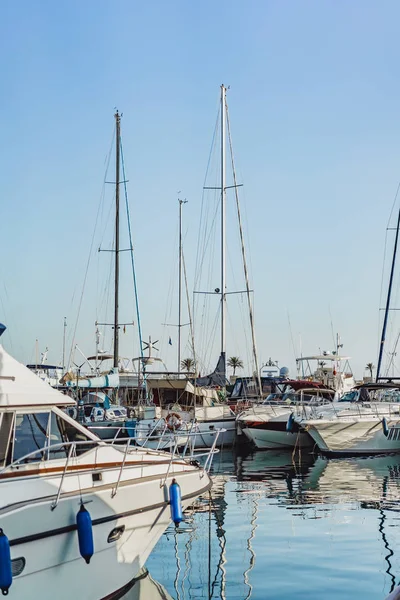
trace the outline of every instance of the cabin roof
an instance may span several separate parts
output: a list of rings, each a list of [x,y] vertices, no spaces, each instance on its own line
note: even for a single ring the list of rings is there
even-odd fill
[[[387,382],[367,382],[365,383],[361,383],[354,386],[354,389],[359,389],[363,388],[369,390],[392,389],[399,389],[400,387],[400,381],[399,383]]]
[[[43,406],[59,406],[74,405],[75,401],[71,398],[54,389],[47,383],[43,381],[32,371],[8,354],[0,344],[0,407]]]
[[[300,362],[304,361],[313,360],[326,361],[324,360],[331,361],[341,361],[348,360],[352,357],[346,356],[342,356],[334,354],[323,354],[319,355],[315,355],[303,357],[300,357],[296,358],[296,362]]]

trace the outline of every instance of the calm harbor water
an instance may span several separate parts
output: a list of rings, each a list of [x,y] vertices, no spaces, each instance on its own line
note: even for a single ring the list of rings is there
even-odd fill
[[[353,599],[382,600],[400,580],[400,456],[329,460],[304,453],[295,457],[285,452],[256,452],[243,456],[225,450],[215,457],[213,468],[214,485],[211,498],[204,498],[188,511],[186,520],[176,532],[172,526],[158,543],[147,563],[152,579],[146,582],[147,591],[126,597],[147,600],[174,599],[281,600],[291,598],[313,600]]]

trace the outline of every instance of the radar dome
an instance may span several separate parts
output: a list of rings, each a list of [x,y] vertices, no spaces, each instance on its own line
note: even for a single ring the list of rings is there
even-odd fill
[[[279,375],[280,373],[280,377],[288,377],[289,373],[289,369],[286,367],[282,367],[280,370]]]

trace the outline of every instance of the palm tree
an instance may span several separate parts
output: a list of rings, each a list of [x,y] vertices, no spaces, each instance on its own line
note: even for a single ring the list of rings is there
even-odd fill
[[[366,368],[366,370],[369,370],[370,374],[371,379],[373,376],[373,371],[375,368],[375,367],[372,362],[371,363],[367,363]]]
[[[233,368],[233,376],[235,376],[236,369],[239,368],[243,368],[243,361],[238,357],[233,356],[228,359],[228,366]]]
[[[193,359],[191,358],[186,358],[181,361],[181,367],[182,369],[187,371],[188,372],[193,372],[195,368],[195,363]]]

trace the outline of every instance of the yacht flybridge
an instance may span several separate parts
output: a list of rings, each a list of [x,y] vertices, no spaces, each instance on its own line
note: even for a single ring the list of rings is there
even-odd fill
[[[320,381],[326,387],[335,390],[338,399],[343,394],[349,391],[355,386],[355,382],[349,361],[350,357],[344,356],[340,356],[336,350],[335,352],[324,352],[318,355],[314,355],[296,358],[296,364],[299,379],[310,378],[315,381]]]
[[[212,487],[207,468],[200,468],[197,462],[173,454],[130,446],[130,439],[123,445],[107,444],[67,415],[64,410],[75,401],[51,387],[14,359],[0,345],[0,562],[0,588],[5,595],[26,600],[36,598],[66,600],[81,598],[90,600],[118,598],[139,572],[156,543],[172,519],[178,524],[182,519],[182,510],[198,496]],[[211,463],[209,453],[206,465]]]

